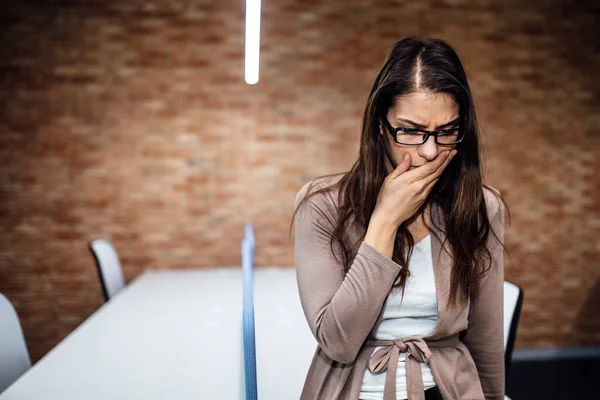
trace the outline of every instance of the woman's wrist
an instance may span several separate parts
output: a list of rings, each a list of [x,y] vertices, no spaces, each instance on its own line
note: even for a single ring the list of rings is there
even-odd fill
[[[371,217],[368,228],[373,228],[378,230],[385,234],[389,235],[393,235],[394,237],[398,229],[401,224],[401,222],[391,220],[390,218],[384,217],[379,216],[374,213]]]
[[[372,218],[367,229],[365,237],[363,241],[367,244],[374,248],[384,255],[391,259],[394,247],[396,232],[399,226],[389,221],[387,221],[382,219]]]

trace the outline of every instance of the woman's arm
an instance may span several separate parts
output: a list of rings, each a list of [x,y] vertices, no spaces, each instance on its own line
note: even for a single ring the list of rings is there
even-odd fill
[[[504,227],[504,205],[492,193],[484,189],[491,228],[501,242],[497,240],[491,232],[488,241],[488,245],[492,258],[492,266],[489,272],[481,280],[479,286],[480,290],[477,298],[471,301],[468,319],[468,326],[466,335],[463,339],[475,362],[486,400],[495,399],[500,400],[504,399],[505,381],[503,327],[503,295],[504,273],[503,257]]]
[[[363,241],[348,272],[345,276],[341,260],[336,260],[331,251],[330,240],[336,220],[336,211],[332,200],[328,194],[319,194],[309,198],[297,212],[295,223],[295,251],[296,271],[301,302],[308,323],[319,345],[330,358],[341,363],[350,363],[354,361],[362,345],[376,322],[385,300],[401,268],[399,265]],[[306,193],[307,185],[296,195],[296,207]]]

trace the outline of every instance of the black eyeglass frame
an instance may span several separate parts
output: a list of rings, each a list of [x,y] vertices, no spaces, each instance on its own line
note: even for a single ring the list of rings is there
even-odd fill
[[[452,146],[461,142],[464,140],[464,131],[460,127],[454,128],[431,131],[414,128],[398,127],[396,128],[392,127],[387,118],[382,118],[392,137],[396,143],[404,145],[413,146],[418,146],[426,143],[430,136],[434,136],[436,144],[444,146]],[[397,136],[399,131],[405,132],[409,133],[420,132],[424,134],[424,138],[422,142],[418,143],[406,143],[398,141]],[[456,142],[452,143],[442,143],[438,142],[438,135],[446,133],[450,131],[456,131],[457,129],[459,132],[459,138]]]

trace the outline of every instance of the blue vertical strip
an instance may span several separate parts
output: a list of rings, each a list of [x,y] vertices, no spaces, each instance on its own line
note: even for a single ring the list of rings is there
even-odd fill
[[[242,242],[242,264],[243,286],[243,332],[244,354],[245,387],[247,400],[257,400],[257,381],[255,339],[254,309],[253,300],[253,271],[254,249],[254,235],[252,225],[248,222],[245,227],[245,237]]]

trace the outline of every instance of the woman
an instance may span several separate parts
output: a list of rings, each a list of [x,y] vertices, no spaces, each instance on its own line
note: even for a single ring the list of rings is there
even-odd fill
[[[400,399],[504,399],[503,298],[503,251],[504,205],[500,194],[482,183],[478,130],[472,96],[461,62],[453,49],[442,40],[407,38],[394,45],[374,83],[364,113],[359,157],[349,172],[316,180],[304,186],[296,198],[295,233],[297,279],[304,313],[318,344],[300,399],[381,399],[385,400]]]

